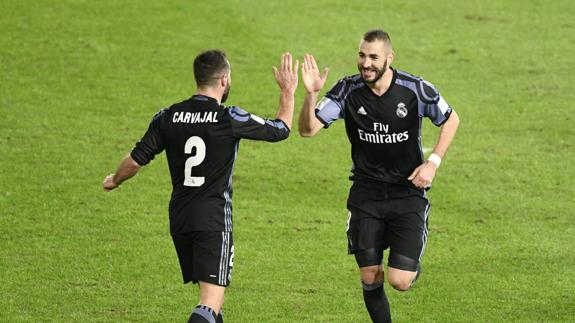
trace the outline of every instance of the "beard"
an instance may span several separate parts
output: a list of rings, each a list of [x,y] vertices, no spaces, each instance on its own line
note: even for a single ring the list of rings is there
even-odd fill
[[[221,99],[221,103],[223,104],[227,99],[229,95],[230,90],[230,86],[229,83],[226,87]]]
[[[362,74],[362,78],[365,83],[372,84],[377,82],[383,76],[387,69],[387,59],[386,61],[381,69],[380,69],[373,67],[367,69],[367,70],[374,71],[376,74],[374,78],[370,80],[363,77],[363,75]],[[358,69],[361,75],[365,69],[358,65]]]

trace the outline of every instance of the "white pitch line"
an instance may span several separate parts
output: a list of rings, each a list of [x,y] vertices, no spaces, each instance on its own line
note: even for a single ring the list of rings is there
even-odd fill
[[[425,154],[432,151],[432,148],[428,147],[423,147],[422,150],[424,154]]]

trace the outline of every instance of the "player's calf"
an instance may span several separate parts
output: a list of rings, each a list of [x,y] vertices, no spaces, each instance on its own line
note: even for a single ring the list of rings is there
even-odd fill
[[[377,265],[373,266],[366,266],[360,268],[364,301],[369,314],[373,322],[382,323],[391,322],[391,316],[389,304],[387,297],[385,293],[383,284],[384,280],[384,274],[381,265]]]

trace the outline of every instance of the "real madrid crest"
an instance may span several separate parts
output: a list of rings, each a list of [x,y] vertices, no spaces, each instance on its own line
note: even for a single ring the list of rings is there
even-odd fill
[[[407,108],[406,108],[404,103],[402,102],[400,102],[397,106],[396,114],[399,118],[403,118],[407,116],[408,113]]]

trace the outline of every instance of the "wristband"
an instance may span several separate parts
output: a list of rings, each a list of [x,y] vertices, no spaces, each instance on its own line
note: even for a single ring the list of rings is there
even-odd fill
[[[435,167],[439,167],[441,163],[442,160],[440,156],[434,153],[432,153],[428,158],[427,160],[434,163],[437,166]]]

